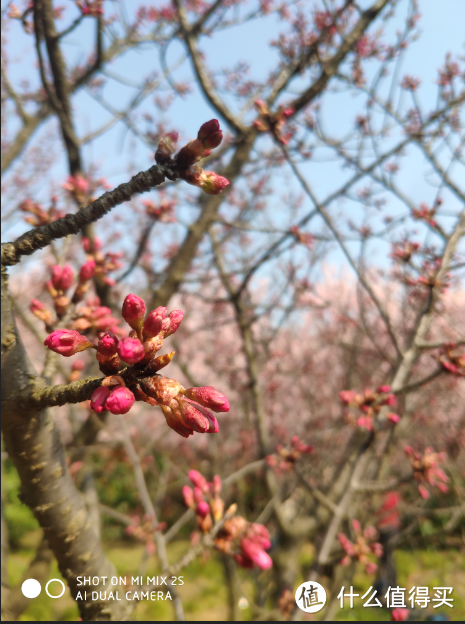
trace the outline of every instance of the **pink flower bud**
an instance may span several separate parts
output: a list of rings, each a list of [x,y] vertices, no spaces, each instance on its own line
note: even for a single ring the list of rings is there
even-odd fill
[[[74,276],[72,268],[68,265],[62,267],[58,265],[55,265],[52,270],[52,283],[54,287],[58,290],[66,291],[72,284]]]
[[[161,306],[150,312],[145,320],[143,330],[144,339],[147,340],[156,336],[159,334],[162,328],[162,323],[165,318],[167,314],[167,308]]]
[[[218,120],[214,119],[203,124],[199,130],[197,138],[201,141],[206,149],[213,149],[219,146],[223,138],[223,134],[220,128]]]
[[[32,299],[31,301],[30,308],[31,312],[34,313],[47,310],[46,309],[46,307],[43,303],[36,299]]]
[[[213,492],[215,495],[219,495],[221,491],[222,487],[222,485],[221,478],[218,476],[220,475],[214,475],[213,480]]]
[[[195,407],[192,403],[188,403],[187,401],[179,401],[180,411],[181,411],[183,423],[188,427],[199,433],[204,433],[208,431],[210,426],[209,420],[197,409]]]
[[[184,313],[179,310],[175,310],[170,312],[167,317],[163,320],[162,325],[162,330],[165,338],[175,333],[179,327],[181,323],[184,318]]]
[[[57,329],[48,336],[44,342],[44,345],[48,347],[49,349],[66,357],[69,357],[81,351],[83,351],[93,346],[91,342],[84,336],[75,330]]]
[[[194,501],[197,504],[203,501],[204,501],[204,499],[202,491],[199,487],[195,486],[193,491]]]
[[[211,171],[204,171],[205,176],[204,181],[201,187],[204,192],[211,195],[216,195],[221,193],[225,188],[229,186],[230,182],[225,178]]]
[[[198,471],[192,470],[188,472],[188,478],[190,479],[194,486],[198,487],[201,491],[207,491],[208,489],[208,485],[206,480]]]
[[[80,274],[79,278],[81,283],[89,281],[94,276],[95,270],[96,265],[94,259],[90,259],[81,267]]]
[[[194,500],[193,490],[188,486],[184,486],[182,490],[185,505],[190,508],[194,508],[195,505]]]
[[[369,564],[368,562],[365,569],[367,574],[371,574],[377,571],[378,567],[377,564],[374,563],[370,561]]]
[[[111,332],[99,333],[99,339],[97,352],[101,354],[107,356],[111,356],[116,354],[118,350],[118,346],[119,342],[117,337]]]
[[[85,364],[84,360],[80,359],[78,359],[74,361],[72,365],[72,370],[75,371],[80,371],[84,369],[85,368]]]
[[[122,315],[124,319],[130,326],[133,330],[140,330],[144,322],[146,307],[144,300],[133,294],[129,294],[124,301],[122,309]]]
[[[140,361],[144,358],[145,354],[144,348],[142,344],[138,339],[130,338],[124,338],[119,342],[118,351],[119,355],[126,363],[130,364],[134,364]]]
[[[119,386],[111,391],[106,401],[106,407],[112,414],[123,414],[127,413],[135,402],[134,394],[126,387]]]
[[[95,390],[92,395],[90,405],[91,409],[95,411],[96,413],[100,413],[106,409],[105,404],[110,392],[109,388],[101,386]]]
[[[217,412],[228,412],[230,408],[229,402],[225,396],[212,387],[208,386],[204,387],[189,388],[185,392],[185,396],[205,407]]]
[[[361,533],[361,525],[359,521],[355,519],[352,520],[352,525],[353,529],[357,534]]]
[[[255,563],[259,568],[264,569],[268,569],[272,567],[272,561],[268,554],[249,539],[246,538],[241,541],[241,547],[243,554]]]
[[[340,398],[343,403],[349,404],[354,401],[357,397],[357,395],[355,391],[351,390],[340,391],[339,394]]]
[[[392,621],[404,621],[408,620],[409,616],[410,613],[408,608],[396,608],[391,611],[391,617]]]
[[[430,498],[430,494],[426,487],[420,484],[418,487],[419,492],[422,498],[426,500]]]
[[[196,508],[196,515],[200,516],[201,518],[205,518],[209,513],[210,512],[210,508],[207,502],[203,501],[199,502]]]
[[[219,429],[218,421],[215,417],[209,410],[197,403],[193,402],[189,398],[179,397],[177,399],[181,407],[182,416],[185,423],[188,417],[194,419],[198,424],[199,429],[198,430],[200,433],[200,428],[205,425],[208,420],[209,427],[201,432],[210,433],[217,433]],[[186,405],[188,403],[194,408],[195,412],[187,410]],[[189,427],[194,428],[192,423]],[[200,417],[204,416],[206,421]]]

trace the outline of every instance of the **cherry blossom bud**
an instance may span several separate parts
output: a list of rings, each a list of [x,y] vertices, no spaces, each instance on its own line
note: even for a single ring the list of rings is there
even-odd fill
[[[194,404],[190,403],[186,401],[180,401],[179,404],[182,416],[183,423],[187,426],[195,431],[200,433],[204,433],[208,431],[210,426],[209,420],[199,410],[195,408]]]
[[[193,490],[188,486],[184,486],[182,490],[185,505],[188,507],[193,509],[195,505],[194,500]]]
[[[81,283],[87,282],[93,278],[95,271],[96,264],[94,260],[90,259],[81,267],[80,272],[79,279]]]
[[[31,299],[30,310],[35,316],[43,321],[47,325],[51,325],[53,322],[53,317],[50,311],[46,307],[43,303],[36,299]]]
[[[145,320],[143,327],[143,334],[145,340],[156,336],[160,333],[162,326],[162,320],[166,317],[167,313],[167,308],[161,306],[150,312]]]
[[[210,508],[207,502],[203,501],[201,501],[197,505],[195,513],[202,518],[205,518],[210,512]]]
[[[133,393],[128,388],[119,386],[111,391],[106,401],[106,407],[112,414],[123,414],[127,413],[135,402],[135,398]]]
[[[74,361],[72,365],[72,370],[75,371],[80,371],[84,369],[85,368],[85,364],[84,360],[80,359],[78,359]]]
[[[191,470],[188,474],[188,478],[190,479],[194,486],[198,487],[200,490],[205,492],[208,491],[208,484],[205,478],[199,472],[195,470]]]
[[[370,561],[366,566],[365,569],[367,574],[371,574],[377,571],[378,567],[375,563]]]
[[[201,187],[204,192],[211,195],[216,195],[221,193],[225,188],[229,186],[230,182],[225,178],[211,171],[204,171],[205,176],[203,183]]]
[[[265,570],[272,567],[272,561],[268,554],[249,539],[246,538],[241,541],[241,547],[243,554],[256,564],[260,568]]]
[[[139,331],[144,323],[144,319],[146,310],[146,306],[143,299],[133,294],[129,294],[124,301],[122,309],[122,315],[125,321],[129,324],[132,329]]]
[[[110,392],[109,388],[101,386],[95,390],[92,395],[90,405],[91,409],[97,413],[100,413],[106,409],[105,404]]]
[[[91,342],[84,336],[75,330],[57,329],[48,336],[44,342],[44,345],[48,347],[49,349],[66,357],[69,357],[81,351],[83,351],[93,346]]]
[[[217,433],[219,429],[218,422],[213,414],[207,409],[199,404],[192,402],[189,398],[177,397],[180,405],[184,422],[187,422],[186,419],[191,418],[196,422],[199,429],[206,424],[205,420],[200,417],[203,416],[208,422],[209,428],[201,432],[210,433]],[[187,402],[195,409],[195,413],[186,408]],[[193,424],[188,425],[193,428]]]
[[[208,386],[204,387],[189,388],[184,392],[185,396],[201,405],[214,411],[215,412],[228,412],[230,408],[229,402],[225,396],[212,387]]]
[[[129,364],[135,364],[140,361],[144,358],[145,354],[144,348],[142,344],[138,339],[130,338],[124,338],[119,342],[118,349],[118,353],[122,360]]]
[[[391,611],[391,619],[394,621],[404,621],[408,620],[410,613],[409,609],[407,608],[396,608]]]
[[[116,354],[118,350],[119,341],[115,334],[111,332],[99,333],[99,339],[97,351],[101,354],[107,356],[112,356]]]
[[[221,479],[219,475],[214,475],[213,480],[213,491],[214,495],[219,495],[220,493],[222,488],[222,484]]]
[[[175,333],[179,327],[181,323],[184,318],[184,313],[180,310],[175,310],[170,312],[166,318],[162,322],[162,330],[165,338]]]
[[[203,501],[204,501],[204,497],[202,491],[199,487],[195,486],[193,491],[194,501],[197,504]]]
[[[67,265],[63,266],[55,265],[52,270],[52,283],[54,287],[58,290],[65,291],[73,284],[74,274],[71,266]]]
[[[213,149],[219,146],[223,138],[223,134],[220,128],[219,120],[213,119],[203,124],[199,130],[197,138],[201,141],[206,149]]]

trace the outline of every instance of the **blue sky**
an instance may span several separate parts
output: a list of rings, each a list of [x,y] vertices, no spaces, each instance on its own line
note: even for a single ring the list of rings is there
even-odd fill
[[[455,55],[464,53],[465,0],[419,0],[422,17],[420,24],[421,36],[405,56],[399,76],[410,73],[422,79],[418,97],[428,111],[435,106],[437,69],[449,51]],[[250,66],[249,78],[263,81],[278,61],[277,50],[268,43],[280,33],[283,24],[273,15],[220,32],[209,38],[203,38],[200,45],[210,69],[214,71],[229,70],[242,60]],[[86,167],[94,163],[113,186],[127,179],[129,172],[148,168],[153,162],[153,151],[132,136],[121,123],[82,150]],[[184,98],[177,98],[167,113],[159,113],[150,96],[140,110],[148,112],[157,120],[168,121],[168,129],[177,129],[185,140],[195,136],[199,126],[206,120],[218,116],[194,84],[192,93]],[[429,167],[417,149],[409,152],[408,167],[398,174],[398,179],[405,193],[416,203],[431,200],[435,193],[434,176],[429,175]],[[362,102],[363,97],[341,92],[325,97],[322,117],[331,134],[337,136],[351,129]],[[7,33],[10,58],[20,60],[10,80],[16,85],[25,77],[34,84],[37,79],[32,38],[24,34],[18,23],[13,23]],[[110,66],[110,70],[130,82],[139,83],[148,73],[160,70],[158,54],[152,46],[127,53]],[[349,172],[336,168],[334,163],[318,162],[316,158],[301,167],[318,198],[323,199],[343,182]],[[73,99],[79,135],[99,127],[109,119],[109,114],[82,89]],[[93,20],[85,19],[77,31],[66,39],[63,49],[70,66],[84,61],[93,41]],[[288,215],[281,207],[286,194],[300,193],[298,183],[287,173],[279,180],[272,219],[276,225],[286,227]],[[134,89],[109,82],[104,91],[105,98],[114,107],[121,110],[134,94]],[[402,27],[408,7],[406,0],[398,2],[395,18],[387,23],[379,22],[375,28],[384,27],[387,36],[392,38],[396,30]],[[183,45],[176,40],[170,44],[167,54],[168,66],[184,55]],[[59,158],[49,174],[50,180],[63,180],[66,176],[66,161]],[[175,81],[192,81],[192,69],[186,60],[174,74]],[[358,206],[347,201],[332,210],[350,212],[354,221],[361,220],[362,214]],[[72,2],[64,0],[65,18],[59,25],[60,29],[78,14]],[[2,238],[8,240],[26,230],[28,225],[15,221]],[[180,205],[180,217],[187,221],[195,214],[190,207]],[[454,213],[459,209],[458,200],[446,194],[449,210]],[[49,196],[49,187],[45,180],[37,190],[38,196]],[[341,254],[335,250],[330,259],[337,263],[344,262]],[[125,5],[127,15],[137,4],[126,0]],[[457,166],[450,174],[460,179],[463,174]],[[240,11],[245,11],[254,4],[245,2]],[[401,208],[393,200],[392,214]],[[373,250],[384,257],[387,248]],[[119,207],[120,215],[127,216],[127,208]],[[222,94],[225,100],[236,106],[232,98]],[[317,3],[306,1],[306,10]],[[364,0],[358,4],[364,7],[372,4]],[[306,199],[303,212],[311,207]],[[176,225],[178,238],[183,234]],[[46,132],[48,123],[38,132]],[[160,6],[159,1],[147,5]]]

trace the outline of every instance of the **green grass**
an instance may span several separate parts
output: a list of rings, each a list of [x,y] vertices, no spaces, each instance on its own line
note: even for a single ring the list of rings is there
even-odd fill
[[[465,561],[462,553],[455,551],[414,550],[396,552],[395,556],[398,569],[398,582],[401,587],[428,586],[432,597],[434,586],[450,586],[454,588],[454,609],[441,608],[433,610],[445,614],[453,621],[465,620]],[[184,585],[178,588],[188,621],[223,621],[228,618],[227,594],[222,566],[215,554],[194,561],[180,573],[184,578]],[[78,610],[67,589],[63,597],[57,600],[50,599],[43,591],[38,598],[32,599],[29,609],[19,618],[23,621],[76,621],[79,617]],[[129,543],[117,542],[105,544],[105,552],[116,568],[119,575],[136,576],[144,547]],[[9,581],[11,586],[19,585],[34,553],[35,546],[40,536],[40,532],[30,532],[21,541],[20,548],[9,555]],[[382,621],[390,619],[389,613],[381,608],[362,608],[360,598],[356,598],[354,609],[337,609],[335,619],[341,621]],[[137,621],[173,620],[172,602],[168,601],[141,601],[134,614]],[[353,584],[355,593],[363,595],[374,582],[374,576],[367,576],[362,569],[356,569]],[[254,577],[250,571],[240,570],[243,595],[252,601],[254,588]],[[189,547],[188,541],[170,543],[168,547],[170,561],[177,561]],[[152,557],[143,576],[157,574],[156,560]],[[301,555],[302,562],[309,563],[313,555],[312,548],[305,548]],[[61,578],[55,562],[50,573],[50,578]],[[317,620],[324,619],[326,609],[311,618]],[[244,619],[251,619],[250,609],[245,609],[243,613]],[[433,613],[431,605],[427,612]]]

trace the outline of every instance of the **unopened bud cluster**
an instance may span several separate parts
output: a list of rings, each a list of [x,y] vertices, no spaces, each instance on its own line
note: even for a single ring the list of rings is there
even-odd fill
[[[106,376],[99,388],[95,390],[91,398],[91,409],[98,413],[107,410],[115,414],[126,414],[137,399],[153,406],[160,406],[169,426],[186,439],[195,432],[204,433],[216,433],[219,428],[218,421],[212,412],[227,412],[230,406],[227,397],[212,387],[195,387],[186,389],[175,380],[163,376],[157,373],[169,364],[175,352],[159,356],[158,352],[163,346],[163,341],[177,331],[184,317],[183,311],[175,310],[169,313],[166,307],[158,307],[147,315],[144,299],[130,293],[125,299],[122,308],[122,316],[131,328],[128,337],[119,338],[114,331],[103,331],[98,334],[98,343],[94,343],[74,329],[57,329],[46,338],[45,345],[52,350],[67,357],[90,348],[95,349],[99,368]],[[75,323],[89,323],[89,319],[81,316]],[[102,307],[102,318],[114,319],[105,315],[109,309]],[[83,329],[88,330],[89,326],[84,324]]]
[[[261,569],[269,569],[272,565],[272,560],[266,552],[271,546],[270,537],[267,529],[263,525],[249,522],[242,517],[234,515],[238,506],[234,504],[224,513],[224,503],[220,496],[222,485],[220,477],[216,474],[210,484],[198,471],[190,470],[189,476],[194,488],[187,486],[183,487],[183,495],[186,506],[194,510],[197,518],[198,529],[204,534],[208,533],[217,522],[224,521],[214,540],[214,548],[232,557],[240,566],[252,569],[255,565]]]
[[[440,363],[448,372],[461,377],[465,377],[465,353],[458,352],[456,345],[453,343],[447,343],[436,358]]]
[[[212,150],[220,145],[224,137],[218,121],[214,119],[201,125],[196,139],[191,141],[181,149],[174,158],[172,156],[176,150],[178,134],[174,132],[169,133],[160,140],[155,156],[157,164],[169,165],[178,172],[179,177],[188,183],[202,189],[205,193],[213,195],[221,193],[230,183],[227,179],[211,171],[205,171],[195,163],[210,155]]]
[[[29,199],[26,199],[20,203],[19,208],[22,211],[31,215],[26,217],[25,216],[24,221],[36,227],[47,225],[60,218],[65,216],[65,213],[57,209],[57,205],[58,197],[54,195],[51,199],[51,207],[46,211],[40,204]]]
[[[382,385],[375,391],[368,389],[359,394],[352,390],[341,391],[339,394],[341,400],[346,406],[354,408],[363,414],[357,418],[357,424],[361,427],[371,431],[373,427],[374,420],[384,406],[392,406],[396,404],[396,399],[395,395],[391,393],[391,387],[388,385]],[[388,420],[395,424],[401,419],[397,414],[390,412],[386,412],[385,415]]]
[[[285,108],[280,105],[276,113],[271,114],[267,105],[263,100],[255,100],[255,106],[259,113],[259,119],[256,120],[253,125],[261,132],[271,132],[274,137],[280,142],[286,146],[293,135],[290,131],[283,134],[283,129],[287,119],[295,113],[294,109],[289,107]]]
[[[352,522],[352,527],[355,534],[355,540],[353,543],[344,533],[339,533],[337,537],[339,542],[346,554],[341,561],[341,565],[347,566],[354,560],[359,562],[365,566],[365,570],[368,575],[378,570],[378,565],[369,557],[373,555],[378,559],[383,555],[383,546],[377,541],[378,535],[376,529],[372,526],[367,527],[363,532],[359,521],[355,519]]]
[[[298,436],[293,436],[290,448],[287,448],[281,445],[276,445],[276,454],[267,456],[266,459],[268,465],[281,471],[284,472],[292,470],[294,465],[303,455],[311,453],[313,451],[313,447],[304,443]]]
[[[415,451],[409,446],[405,446],[405,451],[408,457],[412,467],[415,479],[419,483],[418,488],[420,495],[425,499],[430,498],[430,493],[427,486],[439,489],[443,493],[448,493],[448,488],[447,484],[449,479],[443,470],[438,466],[446,460],[446,455],[444,452],[438,453],[433,452],[432,448],[428,447],[425,450],[423,455]]]

